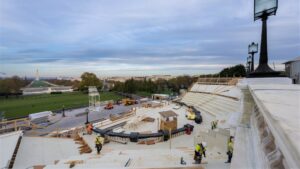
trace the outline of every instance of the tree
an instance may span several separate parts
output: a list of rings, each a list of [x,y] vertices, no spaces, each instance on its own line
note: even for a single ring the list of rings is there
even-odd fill
[[[98,89],[99,91],[102,87],[102,83],[97,77],[94,73],[93,73],[86,72],[81,75],[81,81],[79,87],[80,90],[83,91],[87,91],[89,86],[96,86]]]
[[[10,78],[1,79],[0,82],[0,93],[20,93],[20,90],[21,88],[26,86],[29,82],[18,77],[18,76],[14,76]]]
[[[80,81],[76,80],[74,81],[73,82],[72,88],[75,90],[79,90],[80,86]]]
[[[135,93],[136,91],[136,85],[134,84],[136,84],[133,78],[129,79],[131,80],[126,80],[124,86],[124,91],[127,93]]]
[[[114,86],[112,90],[114,91],[123,92],[124,90],[124,83],[117,81],[115,83],[114,81]]]
[[[238,65],[236,65],[232,67],[225,68],[219,73],[221,77],[233,77],[233,76],[237,77],[242,76],[242,77],[246,76],[246,70],[244,66],[245,65],[240,64]]]

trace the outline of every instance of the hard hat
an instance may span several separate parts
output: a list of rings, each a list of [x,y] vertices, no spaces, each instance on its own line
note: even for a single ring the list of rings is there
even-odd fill
[[[202,142],[203,147],[206,147],[207,143],[206,142]]]

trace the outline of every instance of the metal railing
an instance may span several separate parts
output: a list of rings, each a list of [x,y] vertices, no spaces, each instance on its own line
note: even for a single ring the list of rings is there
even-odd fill
[[[32,124],[28,118],[22,118],[20,119],[13,120],[1,121],[0,124],[0,134],[10,132],[17,131],[22,128],[24,127],[28,127],[32,126]]]

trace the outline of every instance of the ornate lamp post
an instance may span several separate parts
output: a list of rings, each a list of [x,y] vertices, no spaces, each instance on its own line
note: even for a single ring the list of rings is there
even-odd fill
[[[258,44],[255,44],[253,41],[252,43],[248,45],[248,54],[251,54],[251,67],[250,72],[253,72],[254,70],[254,54],[258,52]]]
[[[273,15],[275,15],[277,10],[278,4],[278,0],[254,0],[254,21],[261,19],[262,21],[262,30],[260,48],[260,53],[259,64],[255,71],[249,74],[249,77],[275,77],[279,75],[279,72],[276,72],[269,67],[268,62],[268,57],[267,36],[267,22],[268,16]]]

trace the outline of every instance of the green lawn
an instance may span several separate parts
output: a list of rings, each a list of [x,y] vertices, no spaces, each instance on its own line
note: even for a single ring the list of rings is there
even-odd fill
[[[1,98],[0,101],[0,112],[5,112],[5,118],[13,118],[25,116],[31,113],[33,113],[50,110],[58,110],[65,106],[65,108],[73,108],[88,105],[88,95],[80,92],[73,92],[71,93],[66,93],[53,95],[47,94],[27,96],[23,96],[20,98],[11,98],[7,99]],[[123,98],[111,92],[103,92],[105,93],[100,93],[101,101],[110,100],[115,100]]]
[[[143,97],[149,97],[153,94],[152,93],[143,91],[139,91],[135,92],[135,94]]]
[[[171,95],[172,93],[172,91],[168,90],[166,90],[162,92],[149,93],[151,92],[142,91],[138,91],[134,93],[136,94],[143,97],[151,97],[153,93],[154,95],[155,93],[158,94],[166,94]]]
[[[44,81],[40,80],[36,81],[38,80],[34,80],[30,86],[31,87],[49,87],[52,86]]]

